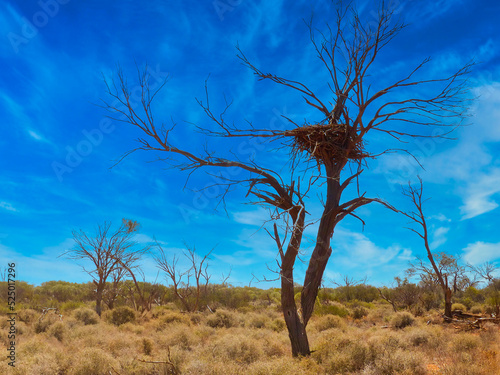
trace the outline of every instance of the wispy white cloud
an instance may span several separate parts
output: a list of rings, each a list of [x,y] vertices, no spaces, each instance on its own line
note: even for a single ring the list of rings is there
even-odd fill
[[[468,263],[474,265],[478,265],[487,262],[498,260],[500,259],[500,243],[487,243],[480,241],[474,243],[468,244],[466,248],[463,249],[463,259]]]
[[[335,262],[341,262],[345,267],[353,268],[361,266],[371,268],[386,264],[400,257],[407,258],[412,251],[402,248],[398,245],[394,244],[386,248],[378,246],[366,236],[364,234],[345,230],[338,230],[336,233],[336,238],[333,244],[334,250],[332,257]]]
[[[431,243],[430,246],[432,250],[436,249],[447,241],[447,236],[446,236],[449,231],[450,228],[444,227],[440,227],[433,231],[433,238]]]
[[[437,220],[441,222],[449,222],[453,221],[442,213],[438,213],[440,214],[434,215],[429,216],[429,219],[432,219]]]
[[[233,218],[237,223],[261,227],[264,223],[270,219],[270,216],[268,211],[262,208],[258,208],[257,210],[247,211],[238,211],[233,213]]]
[[[480,175],[471,182],[468,185],[464,190],[463,195],[464,204],[460,208],[462,215],[462,219],[469,219],[490,211],[496,209],[499,205],[495,200],[495,195],[500,192],[500,169],[496,168],[491,170],[489,173]]]
[[[17,210],[13,205],[9,203],[4,201],[0,201],[0,208],[2,208],[8,211],[14,212],[18,212],[18,208]]]

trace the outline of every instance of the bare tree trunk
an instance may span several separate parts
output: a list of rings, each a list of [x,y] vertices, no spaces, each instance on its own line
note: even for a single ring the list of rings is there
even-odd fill
[[[102,285],[98,285],[97,287],[96,294],[96,312],[100,317],[102,313],[102,305],[103,291],[103,287]]]
[[[452,318],[452,292],[450,288],[448,288],[444,290],[445,298],[445,313],[444,313],[446,317]]]
[[[303,207],[295,217],[294,222],[294,226],[291,239],[288,245],[286,253],[283,253],[280,247],[280,252],[282,260],[281,271],[281,298],[282,310],[284,318],[288,331],[292,349],[292,354],[294,357],[311,355],[306,330],[306,323],[300,315],[297,308],[294,297],[294,286],[293,271],[294,265],[300,246],[303,233],[305,216],[305,211]]]
[[[293,276],[290,272],[282,275],[282,288],[281,297],[282,309],[285,321],[288,331],[292,349],[292,354],[294,357],[311,355],[306,331],[306,327],[303,323],[299,314],[298,313],[294,298]],[[289,277],[293,277],[290,281]]]
[[[301,294],[301,305],[304,323],[307,324],[312,314],[317,295],[320,287],[325,269],[332,251],[330,243],[335,228],[338,211],[341,188],[338,179],[338,174],[333,172],[327,167],[327,174],[329,178],[327,181],[327,198],[322,217],[320,221],[315,247],[310,259],[304,282],[304,287]]]

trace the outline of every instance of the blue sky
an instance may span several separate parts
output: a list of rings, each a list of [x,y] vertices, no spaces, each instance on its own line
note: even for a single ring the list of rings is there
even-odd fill
[[[78,228],[90,232],[106,219],[118,225],[123,217],[139,221],[142,227],[136,241],[147,243],[155,236],[171,254],[182,252],[185,242],[203,254],[213,248],[211,266],[214,283],[232,267],[230,283],[247,286],[253,276],[274,278],[265,265],[275,266],[276,246],[260,225],[269,217],[264,209],[249,204],[240,189],[227,196],[227,214],[217,206],[214,189],[200,193],[195,190],[213,184],[213,178],[201,172],[193,176],[183,191],[187,174],[153,162],[154,154],[134,153],[112,169],[116,159],[135,146],[134,139],[141,134],[129,126],[107,120],[105,111],[97,105],[107,97],[103,77],[114,77],[119,64],[133,87],[137,66],[149,65],[156,81],[170,77],[156,103],[156,119],[179,122],[173,140],[195,151],[209,141],[210,147],[223,151],[230,149],[264,163],[286,161],[268,144],[229,143],[201,137],[189,123],[210,124],[195,100],[204,96],[204,82],[210,73],[209,86],[213,108],[223,109],[223,94],[234,100],[227,117],[239,124],[249,120],[260,126],[284,127],[282,114],[296,120],[313,119],[311,110],[296,93],[257,79],[236,59],[236,43],[260,69],[306,83],[320,94],[326,93],[326,76],[315,57],[304,22],[314,10],[316,26],[322,27],[331,14],[330,1],[266,1],[230,0],[169,2],[45,0],[38,2],[3,1],[0,5],[0,113],[3,132],[0,143],[0,266],[16,261],[19,279],[38,284],[47,280],[88,281],[89,277],[73,262],[58,256],[73,245],[71,231]],[[425,72],[429,78],[444,77],[474,58],[479,63],[470,75],[472,91],[478,98],[471,107],[471,125],[457,130],[454,141],[413,140],[405,147],[420,157],[424,171],[405,154],[390,154],[371,162],[361,179],[361,188],[371,196],[378,196],[405,210],[412,208],[400,193],[400,185],[422,175],[426,196],[431,198],[425,205],[434,251],[447,251],[475,264],[500,260],[500,239],[498,235],[500,188],[500,34],[498,1],[448,0],[444,1],[394,0],[391,4],[408,25],[380,56],[373,80],[382,84],[400,78],[428,55],[433,59]],[[326,271],[326,285],[344,274],[376,284],[389,283],[417,256],[425,256],[421,241],[404,227],[408,224],[404,218],[374,205],[357,211],[367,223],[364,229],[356,219],[345,219],[337,228],[332,241],[333,253]],[[153,281],[157,273],[153,260],[144,258],[143,267],[147,279]],[[303,257],[305,261],[314,239],[314,225],[308,228]],[[361,14],[370,19],[372,2],[357,1]],[[370,144],[395,146],[392,140],[372,138]],[[301,282],[306,266],[300,262],[296,265],[297,282]],[[319,212],[320,204],[310,201],[311,220]],[[254,284],[264,288],[278,284]]]

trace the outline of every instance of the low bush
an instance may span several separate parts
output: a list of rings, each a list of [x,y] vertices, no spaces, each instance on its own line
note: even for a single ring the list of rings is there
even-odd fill
[[[467,333],[462,333],[464,334],[459,334],[454,337],[451,342],[451,345],[454,350],[458,352],[465,351],[469,351],[475,349],[479,347],[481,343],[481,339],[474,335]]]
[[[471,307],[470,312],[473,314],[481,314],[483,313],[483,309],[481,305],[476,305]]]
[[[93,310],[89,308],[84,307],[78,309],[73,312],[73,315],[77,321],[81,322],[85,325],[90,325],[97,324],[99,321],[99,317],[97,313]]]
[[[73,375],[90,375],[107,374],[112,373],[112,368],[119,368],[119,365],[115,359],[109,354],[97,348],[85,348],[74,357],[74,360],[70,374]]]
[[[453,303],[452,306],[452,311],[457,310],[463,311],[463,312],[467,311],[467,307],[464,305],[460,303]]]
[[[314,314],[318,316],[331,315],[336,315],[341,317],[345,317],[349,314],[349,310],[343,305],[337,302],[331,302],[333,303],[325,304],[320,304],[314,308]]]
[[[124,306],[123,306],[112,310],[107,316],[108,321],[111,323],[118,326],[126,323],[135,321],[136,315],[135,317],[135,312],[131,308]]]
[[[143,338],[141,342],[142,352],[146,355],[150,356],[152,354],[153,350],[153,343],[151,339],[147,338]]]
[[[314,328],[320,332],[333,328],[338,328],[342,329],[346,327],[346,325],[343,319],[338,316],[332,315],[327,315],[319,318],[312,324]]]
[[[413,325],[415,321],[415,319],[411,313],[405,312],[398,312],[392,317],[391,322],[392,326],[397,329],[400,329]]]
[[[170,311],[168,312],[164,313],[160,320],[164,323],[167,324],[178,323],[182,324],[189,325],[191,324],[191,320],[189,316],[185,314],[183,314],[179,312]]]
[[[59,322],[55,322],[53,325],[52,324],[48,330],[48,333],[56,338],[57,340],[62,342],[64,338],[67,333],[67,329],[64,323],[60,321]]]
[[[280,332],[284,330],[286,328],[286,324],[284,320],[281,318],[277,318],[272,321],[269,327],[274,331],[276,332]]]
[[[229,311],[225,310],[217,310],[214,314],[209,316],[206,321],[207,325],[213,328],[229,328],[237,325],[236,319],[233,313]]]
[[[34,310],[30,309],[21,309],[17,314],[17,318],[18,320],[27,324],[30,324],[34,322],[39,318],[41,314]]]
[[[361,319],[366,316],[367,316],[369,312],[368,311],[367,309],[361,306],[359,306],[355,308],[354,309],[352,312],[352,317],[355,319]]]

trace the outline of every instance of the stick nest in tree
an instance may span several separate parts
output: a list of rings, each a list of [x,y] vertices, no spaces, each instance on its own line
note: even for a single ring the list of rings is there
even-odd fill
[[[347,126],[343,124],[333,124],[331,123],[326,125],[320,124],[299,127],[288,132],[287,136],[294,136],[292,147],[295,154],[299,154],[305,152],[318,161],[322,163],[333,161],[349,159],[358,161],[368,156],[363,150],[363,145],[361,141],[357,141],[348,131]]]

